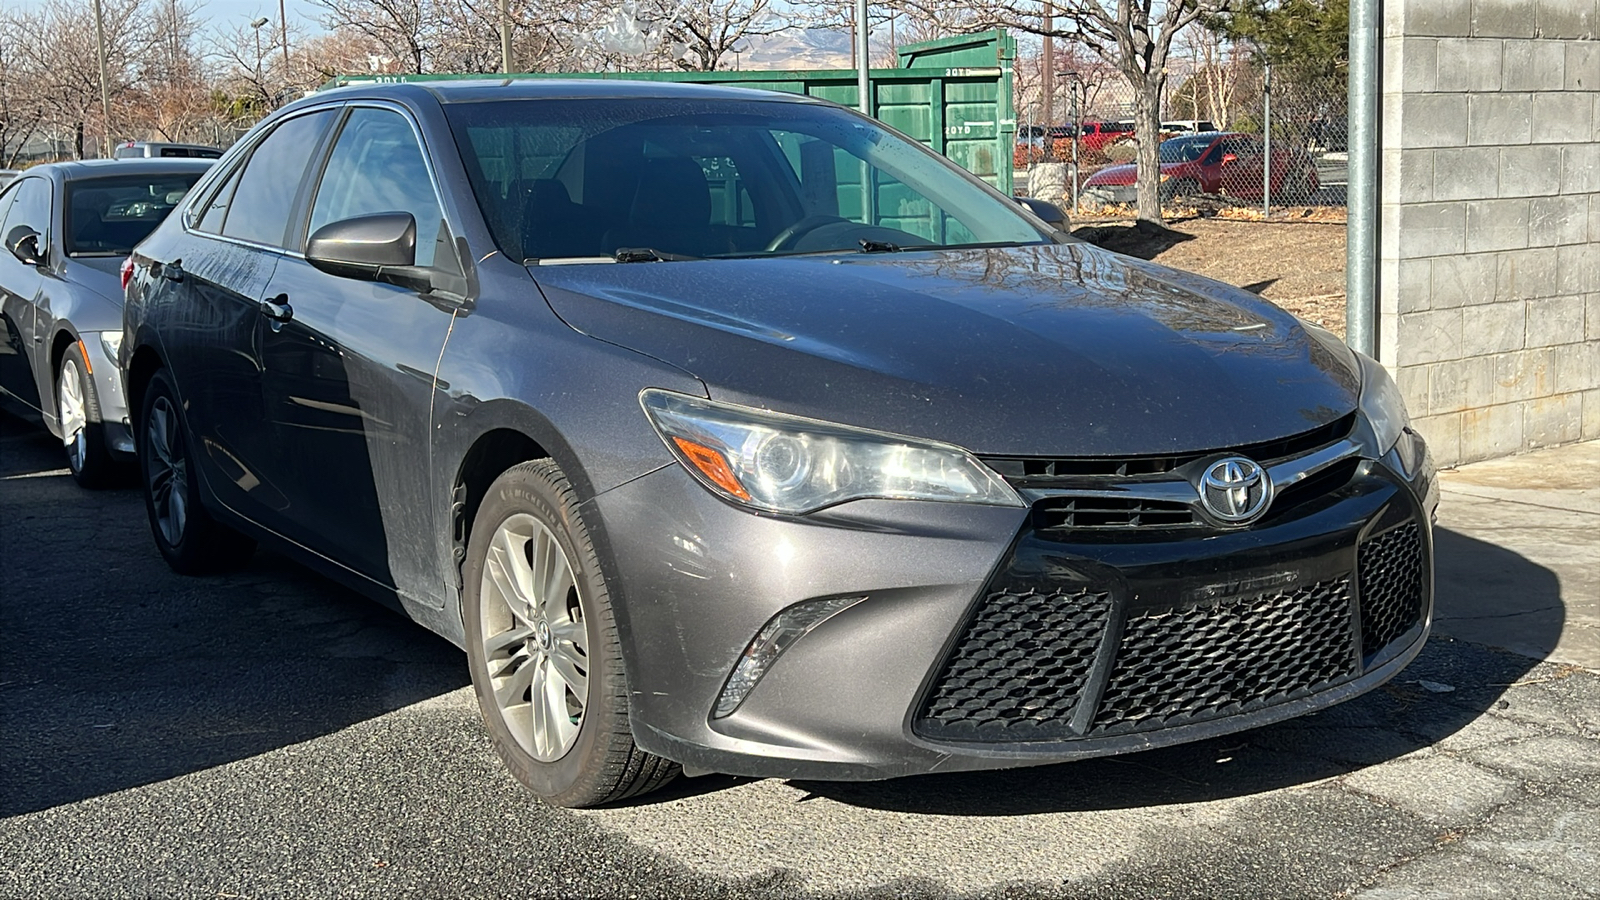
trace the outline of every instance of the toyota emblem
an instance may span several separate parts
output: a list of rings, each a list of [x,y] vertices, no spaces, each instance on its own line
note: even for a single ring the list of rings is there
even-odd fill
[[[1210,515],[1226,524],[1244,524],[1259,518],[1265,511],[1272,497],[1273,487],[1269,477],[1259,464],[1242,457],[1229,457],[1214,462],[1204,470],[1198,489],[1201,504]]]

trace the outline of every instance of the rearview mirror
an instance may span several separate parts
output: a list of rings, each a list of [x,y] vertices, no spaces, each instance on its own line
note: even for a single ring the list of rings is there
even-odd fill
[[[411,213],[393,212],[350,218],[325,225],[312,234],[308,242],[307,261],[321,271],[340,277],[384,282],[425,292],[432,289],[431,270],[416,266],[416,223]]]
[[[23,264],[38,266],[44,264],[43,254],[38,245],[40,235],[27,225],[18,225],[9,232],[5,241],[6,248]]]
[[[1068,230],[1070,226],[1069,218],[1065,212],[1052,203],[1034,198],[1017,198],[1017,202],[1053,228],[1064,232]]]

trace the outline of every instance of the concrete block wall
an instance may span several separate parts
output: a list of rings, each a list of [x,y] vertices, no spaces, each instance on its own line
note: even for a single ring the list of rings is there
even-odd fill
[[[1600,0],[1389,0],[1385,4],[1382,115],[1383,162],[1379,357],[1396,376],[1413,418],[1443,466],[1554,444],[1600,438]]]

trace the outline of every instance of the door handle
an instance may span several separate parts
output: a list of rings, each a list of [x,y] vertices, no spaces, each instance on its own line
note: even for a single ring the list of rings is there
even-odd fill
[[[175,260],[172,262],[160,266],[160,273],[166,280],[178,283],[182,283],[184,277],[184,273],[181,264],[181,260]]]
[[[281,294],[273,298],[261,301],[259,305],[259,312],[267,318],[279,323],[286,322],[292,319],[293,311],[286,294]]]

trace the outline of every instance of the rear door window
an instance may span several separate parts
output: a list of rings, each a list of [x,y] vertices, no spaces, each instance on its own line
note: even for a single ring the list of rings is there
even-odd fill
[[[283,246],[295,200],[310,163],[333,116],[332,110],[322,110],[284,121],[256,147],[240,174],[228,200],[221,233],[225,236],[272,246]],[[210,218],[209,210],[202,218],[202,228]],[[229,193],[226,186],[218,198]]]

